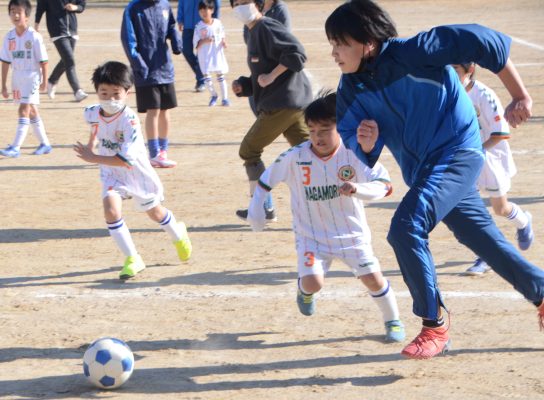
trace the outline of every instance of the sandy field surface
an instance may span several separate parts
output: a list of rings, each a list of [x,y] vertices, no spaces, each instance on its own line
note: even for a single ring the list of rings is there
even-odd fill
[[[318,313],[308,319],[298,312],[295,301],[296,262],[287,189],[283,185],[274,190],[280,220],[261,234],[254,234],[233,212],[248,203],[246,175],[238,156],[238,145],[253,119],[245,99],[232,98],[232,107],[208,107],[207,93],[193,93],[193,76],[181,55],[175,58],[179,107],[173,111],[170,156],[179,162],[178,168],[158,171],[166,190],[165,206],[188,225],[195,252],[191,260],[181,265],[165,232],[126,202],[123,214],[148,269],[126,284],[117,279],[124,258],[110,238],[103,219],[97,165],[86,164],[76,157],[71,145],[89,138],[82,114],[83,107],[97,102],[93,94],[82,103],[76,103],[63,76],[54,102],[42,94],[41,114],[55,150],[47,156],[31,156],[37,140],[30,133],[19,159],[0,159],[0,192],[3,214],[0,232],[0,397],[12,399],[98,398],[103,399],[421,399],[438,397],[449,399],[544,399],[542,372],[544,333],[538,330],[536,310],[493,272],[478,279],[461,275],[475,257],[440,224],[432,234],[431,243],[441,287],[451,312],[452,352],[428,361],[405,360],[399,354],[404,344],[383,344],[383,328],[379,312],[359,283],[341,263],[336,262],[318,299]],[[535,243],[525,256],[544,267],[544,149],[542,138],[544,127],[544,9],[542,0],[484,1],[381,1],[397,23],[400,36],[408,36],[438,24],[479,22],[514,36],[512,57],[534,99],[534,117],[511,135],[511,144],[519,171],[509,197],[534,216]],[[411,300],[386,237],[390,219],[406,188],[388,151],[381,158],[392,174],[395,193],[388,199],[367,204],[367,216],[373,232],[373,246],[396,293],[409,340],[419,332],[420,322],[411,312]],[[295,34],[305,46],[314,89],[336,87],[339,75],[323,30],[324,20],[341,1],[290,1]],[[92,93],[90,78],[93,68],[107,60],[126,60],[118,39],[122,8],[88,8],[81,16],[76,68],[84,89]],[[125,386],[113,392],[92,388],[82,374],[82,356],[89,343],[102,336],[114,336],[130,344],[136,359],[136,370]],[[241,28],[225,2],[221,14],[228,33],[229,82],[247,72]],[[17,119],[15,105],[2,99],[0,109],[2,147],[13,139]],[[482,70],[477,76],[497,91],[505,104],[509,99],[498,78]],[[282,137],[264,151],[267,164],[289,146]],[[515,229],[502,219],[497,222],[510,240],[515,241]],[[52,68],[59,56],[45,33]],[[0,23],[2,37],[11,26],[4,11]]]

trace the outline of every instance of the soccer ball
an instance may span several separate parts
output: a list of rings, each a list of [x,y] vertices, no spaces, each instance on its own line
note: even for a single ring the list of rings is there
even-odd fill
[[[120,340],[115,338],[100,338],[92,343],[85,352],[83,359],[83,371],[85,376],[96,386],[103,389],[113,389],[118,387],[128,380],[133,371],[134,365],[134,358],[132,353],[127,344]]]

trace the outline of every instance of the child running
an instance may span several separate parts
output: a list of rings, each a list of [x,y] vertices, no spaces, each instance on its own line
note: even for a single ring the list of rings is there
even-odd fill
[[[10,64],[12,68],[12,92],[14,103],[19,105],[18,113],[19,117],[14,141],[6,149],[0,150],[0,155],[15,158],[20,156],[20,149],[25,139],[29,129],[29,125],[33,126],[34,133],[41,145],[31,154],[40,155],[51,153],[52,148],[46,134],[44,125],[38,111],[39,97],[39,92],[46,89],[47,64],[48,58],[41,34],[28,25],[31,9],[31,4],[29,0],[10,0],[8,10],[11,21],[15,27],[6,35],[0,55],[2,66],[1,78],[2,82],[2,96],[7,99],[9,95],[6,83]]]
[[[532,244],[534,237],[532,226],[532,217],[530,213],[521,209],[518,205],[508,200],[507,194],[511,186],[511,178],[516,174],[516,169],[510,148],[507,140],[511,136],[508,124],[504,117],[504,110],[499,98],[493,90],[481,82],[474,79],[476,67],[474,63],[454,64],[453,66],[459,77],[475,108],[480,128],[480,134],[486,158],[479,178],[477,182],[480,193],[486,193],[489,197],[491,205],[495,214],[506,218],[516,227],[518,246],[521,250],[527,250]],[[466,270],[466,275],[481,275],[490,271],[491,267],[482,258],[477,258],[474,264]]]
[[[215,0],[201,0],[198,6],[201,19],[195,27],[193,42],[193,47],[196,48],[199,65],[204,78],[204,83],[211,95],[209,106],[215,106],[218,100],[218,95],[214,87],[211,74],[215,73],[221,92],[222,106],[230,106],[225,75],[228,71],[228,66],[224,52],[226,47],[224,27],[220,20],[212,17],[215,10]]]
[[[186,261],[190,258],[192,247],[184,223],[177,223],[172,212],[161,205],[163,198],[163,187],[147,156],[138,116],[125,103],[134,78],[129,68],[124,63],[110,61],[95,69],[92,79],[100,104],[87,107],[84,112],[85,119],[91,126],[90,140],[86,146],[79,142],[73,147],[79,157],[90,163],[100,164],[100,175],[103,189],[102,194],[105,217],[109,232],[119,248],[126,257],[124,266],[120,273],[120,279],[132,278],[146,267],[136,249],[127,226],[122,218],[122,200],[133,198],[135,208],[139,211],[145,211],[152,220],[160,224],[161,228],[168,233],[176,248],[180,261]],[[94,154],[95,145],[98,151]]]
[[[316,306],[315,294],[324,286],[324,279],[334,258],[342,260],[362,282],[381,311],[386,331],[385,340],[389,342],[399,342],[405,339],[404,327],[400,320],[395,295],[388,281],[383,278],[378,260],[374,255],[371,245],[371,233],[367,223],[362,200],[376,200],[389,195],[392,191],[387,170],[378,162],[372,169],[360,161],[353,152],[345,148],[336,129],[336,93],[323,93],[304,110],[305,121],[309,128],[310,140],[292,148],[284,153],[261,175],[248,211],[248,219],[254,231],[262,231],[266,222],[265,203],[267,194],[279,183],[284,182],[289,186],[298,262],[298,282],[297,303],[301,313],[308,316],[314,314]]]

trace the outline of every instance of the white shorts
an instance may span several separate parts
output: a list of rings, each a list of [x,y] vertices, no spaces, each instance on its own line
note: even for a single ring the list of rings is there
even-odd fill
[[[511,179],[508,172],[505,170],[500,158],[494,156],[486,153],[486,159],[482,169],[481,173],[477,182],[478,188],[482,194],[484,193],[491,197],[495,198],[505,196],[511,188]]]
[[[129,199],[133,199],[133,205],[136,211],[145,212],[161,204],[164,199],[162,195],[152,194],[145,198],[140,197],[129,192],[126,187],[122,186],[111,186],[103,188],[102,199],[112,195],[116,195],[120,196],[124,200]]]
[[[326,246],[320,245],[314,240],[302,237],[296,237],[296,246],[298,263],[297,268],[299,277],[311,275],[326,275],[330,268],[333,259],[339,259],[350,268],[355,277],[358,277],[380,271],[380,265],[378,260],[373,254],[372,247],[368,244],[362,244],[349,248],[339,249],[335,249],[331,252]]]
[[[40,104],[39,93],[39,89],[41,81],[41,76],[40,72],[28,71],[15,71],[12,75],[12,92],[15,105],[16,104]]]

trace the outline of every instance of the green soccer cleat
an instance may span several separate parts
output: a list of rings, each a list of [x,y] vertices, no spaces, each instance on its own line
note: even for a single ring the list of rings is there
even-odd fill
[[[179,223],[180,227],[183,231],[182,238],[175,242],[174,242],[177,252],[178,256],[181,261],[188,261],[191,256],[192,252],[192,245],[187,233],[186,227],[184,223]]]
[[[123,268],[120,273],[119,277],[123,280],[129,279],[134,277],[137,273],[145,269],[146,267],[140,255],[136,255],[134,256],[128,256],[125,261]]]
[[[297,292],[297,303],[299,310],[302,314],[306,316],[310,316],[314,314],[316,310],[316,305],[315,296],[312,294],[308,295],[303,293],[299,290]]]

